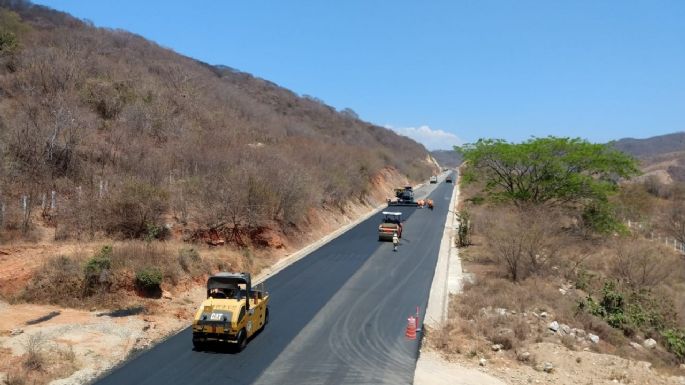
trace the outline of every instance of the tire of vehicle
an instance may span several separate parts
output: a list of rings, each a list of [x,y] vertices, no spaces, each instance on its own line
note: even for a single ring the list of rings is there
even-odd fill
[[[244,350],[247,344],[247,338],[246,334],[245,329],[241,329],[239,332],[237,339],[237,342],[235,346],[235,351],[240,352]]]
[[[205,349],[205,345],[204,341],[193,339],[193,347],[194,347],[196,351],[201,351]]]
[[[383,241],[383,238],[379,236],[378,241]]]

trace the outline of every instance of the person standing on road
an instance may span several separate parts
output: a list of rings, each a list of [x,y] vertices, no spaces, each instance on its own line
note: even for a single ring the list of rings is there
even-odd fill
[[[397,233],[395,232],[393,235],[393,240],[392,238],[393,246],[393,251],[397,251],[399,243],[399,238]]]

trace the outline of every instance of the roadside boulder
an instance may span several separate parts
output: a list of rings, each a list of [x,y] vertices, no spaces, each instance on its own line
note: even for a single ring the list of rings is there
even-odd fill
[[[647,349],[653,349],[656,347],[657,343],[654,339],[650,338],[643,341],[642,346]]]
[[[550,330],[556,333],[559,330],[560,326],[558,322],[556,321],[552,321],[548,326],[549,330]]]
[[[589,333],[588,336],[588,340],[595,344],[599,343],[600,339],[599,336],[595,335],[596,334]]]

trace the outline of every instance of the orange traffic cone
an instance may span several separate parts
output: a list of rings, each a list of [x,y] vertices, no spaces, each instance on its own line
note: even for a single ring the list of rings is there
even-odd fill
[[[416,318],[412,316],[411,315],[408,319],[408,323],[406,329],[405,335],[408,339],[413,340],[417,339],[416,338],[416,334],[417,330],[416,325]]]

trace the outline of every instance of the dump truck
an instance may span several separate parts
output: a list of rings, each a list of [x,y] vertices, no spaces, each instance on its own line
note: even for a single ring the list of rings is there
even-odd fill
[[[267,325],[269,318],[269,294],[265,291],[252,289],[250,275],[246,273],[221,272],[208,278],[207,283],[207,297],[196,312],[192,325],[192,342],[196,350],[202,350],[208,347],[210,343],[227,344],[241,352],[246,347],[248,340]]]
[[[383,211],[383,217],[382,222],[379,226],[378,231],[379,237],[379,241],[392,241],[394,233],[397,233],[399,238],[401,238],[403,229],[401,215],[403,214],[400,212],[391,212]]]
[[[436,184],[438,180],[437,177],[438,176],[431,176],[429,182],[431,184]]]
[[[395,194],[395,198],[391,199],[388,199],[388,206],[417,206],[417,202],[414,199],[414,192],[412,186],[406,186],[403,188],[399,188],[394,190]]]

